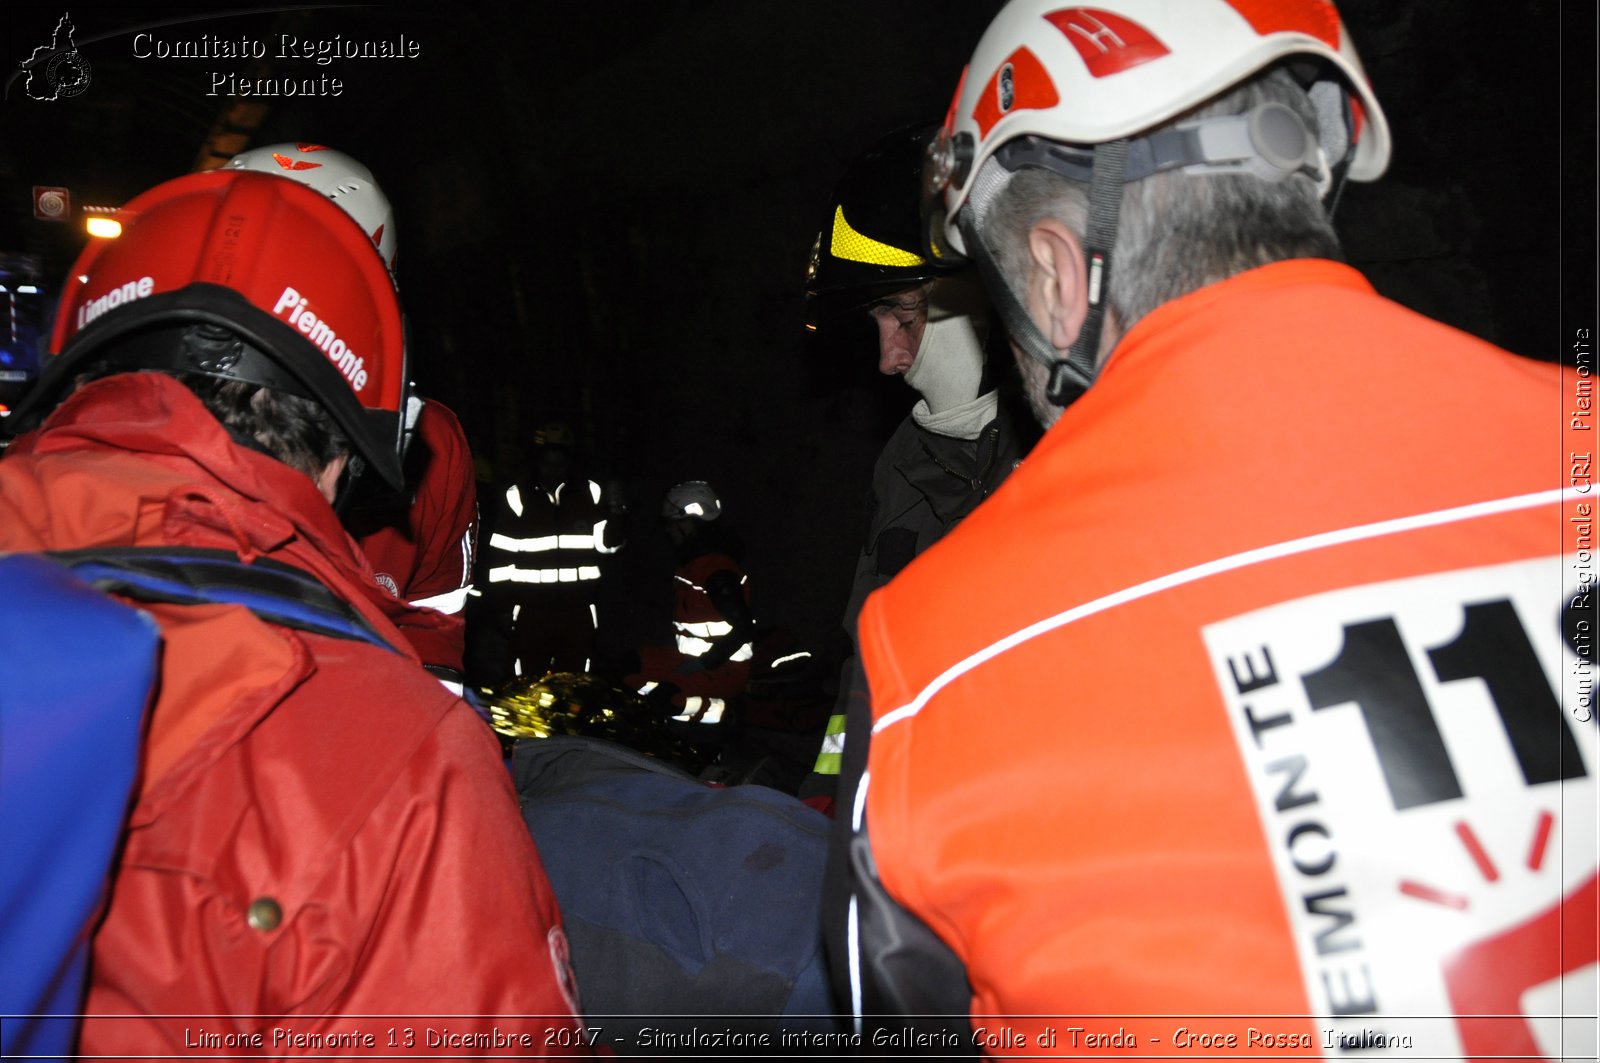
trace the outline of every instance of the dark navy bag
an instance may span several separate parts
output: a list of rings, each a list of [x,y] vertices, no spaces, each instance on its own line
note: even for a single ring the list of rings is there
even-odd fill
[[[604,739],[559,736],[518,741],[512,763],[524,814],[560,904],[584,1010],[608,1035],[693,1027],[692,1016],[713,1017],[719,1029],[770,1033],[775,1047],[781,1031],[842,1031],[822,955],[821,894],[830,820],[790,795],[761,786],[712,787],[669,765]],[[615,1046],[624,1053],[640,1039],[626,1036]]]

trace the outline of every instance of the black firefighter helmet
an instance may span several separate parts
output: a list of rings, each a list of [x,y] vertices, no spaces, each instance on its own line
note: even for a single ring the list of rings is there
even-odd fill
[[[814,330],[828,320],[949,272],[949,267],[931,262],[924,253],[921,218],[921,174],[926,147],[939,128],[934,123],[900,129],[877,142],[851,167],[835,189],[812,250],[806,278],[807,328]]]

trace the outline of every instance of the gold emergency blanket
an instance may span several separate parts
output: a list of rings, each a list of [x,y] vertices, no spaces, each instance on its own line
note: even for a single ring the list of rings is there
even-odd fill
[[[644,699],[593,675],[558,671],[537,678],[522,677],[480,694],[496,732],[510,739],[529,739],[574,735],[606,739],[661,759],[696,774],[712,760],[715,750],[687,740],[681,730],[662,718]]]

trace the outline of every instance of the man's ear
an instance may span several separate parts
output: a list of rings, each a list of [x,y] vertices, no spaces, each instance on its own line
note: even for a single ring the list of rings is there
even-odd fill
[[[342,453],[335,456],[333,460],[321,470],[319,474],[313,478],[319,491],[330,504],[334,503],[338,493],[339,479],[345,468],[349,458],[348,454]]]
[[[1066,352],[1077,338],[1087,316],[1087,269],[1081,242],[1067,226],[1052,218],[1045,218],[1035,223],[1028,233],[1028,246],[1033,265],[1026,295],[1029,309],[1050,344],[1059,351]]]

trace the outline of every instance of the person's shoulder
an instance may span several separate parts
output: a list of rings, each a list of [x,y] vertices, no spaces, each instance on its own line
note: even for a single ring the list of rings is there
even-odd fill
[[[338,691],[337,697],[357,692],[361,704],[382,701],[384,719],[397,726],[404,720],[436,718],[458,696],[445,687],[408,652],[409,642],[388,616],[384,624],[374,627],[367,638],[345,637],[335,634],[275,628],[280,635],[292,635],[303,640],[317,671],[317,694]]]
[[[903,419],[898,422],[885,445],[885,451],[915,443],[916,440],[929,433],[917,423],[913,414],[907,413]]]
[[[923,453],[923,440],[931,434],[917,424],[909,413],[897,426],[881,449],[875,462],[874,472],[875,476],[884,474],[911,457],[920,457]]]
[[[740,576],[744,575],[744,569],[732,552],[721,548],[713,548],[701,552],[687,559],[682,566],[684,573],[698,582],[719,572],[728,571]]]
[[[444,688],[432,676],[428,676],[440,693],[456,702],[438,716],[432,728],[434,749],[428,754],[438,760],[475,769],[488,765],[499,771],[503,766],[499,740],[487,722],[463,700]],[[497,776],[490,781],[498,791],[501,781],[509,785],[509,775],[502,779]]]
[[[487,721],[464,700],[416,662],[402,655],[372,645],[348,643],[341,648],[329,644],[338,641],[321,637],[313,648],[319,675],[302,688],[311,712],[332,711],[357,718],[326,729],[328,741],[348,746],[372,744],[390,749],[389,756],[368,760],[374,765],[386,761],[396,776],[488,773],[487,786],[500,782],[500,746]]]
[[[418,423],[419,430],[430,430],[438,434],[453,434],[464,438],[465,434],[459,418],[452,409],[436,399],[424,398],[421,402]]]

